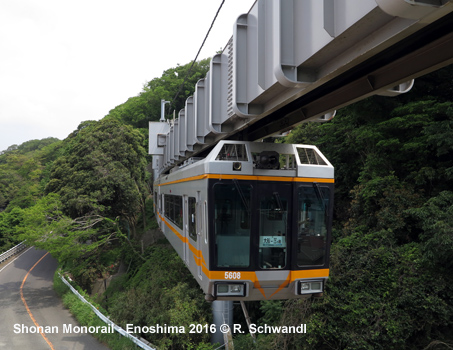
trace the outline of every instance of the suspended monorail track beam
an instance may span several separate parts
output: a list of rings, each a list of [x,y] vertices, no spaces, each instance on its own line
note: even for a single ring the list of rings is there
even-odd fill
[[[252,140],[257,140],[273,134],[280,133],[299,124],[325,114],[330,111],[335,110],[373,95],[386,95],[385,90],[390,97],[392,88],[404,87],[404,83],[453,63],[453,14],[449,14],[423,31],[417,33],[351,70],[292,102],[258,121],[244,130],[230,136],[231,139]]]

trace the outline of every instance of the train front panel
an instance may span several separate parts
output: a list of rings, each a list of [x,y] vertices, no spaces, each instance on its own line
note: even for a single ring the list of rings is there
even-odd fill
[[[247,142],[230,141],[219,145],[208,157],[194,164],[159,178],[154,187],[156,202],[155,206],[160,227],[203,290],[208,300],[263,300],[301,298],[322,294],[329,272],[329,252],[332,218],[334,179],[331,165],[313,146],[291,145],[280,145],[278,149],[286,152],[293,151],[293,155],[284,157],[275,151],[266,151],[265,146]],[[309,176],[301,176],[301,170]]]

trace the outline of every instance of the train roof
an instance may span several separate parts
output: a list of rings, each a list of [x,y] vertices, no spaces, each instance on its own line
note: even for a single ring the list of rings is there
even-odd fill
[[[332,180],[334,176],[334,168],[316,146],[299,144],[286,144],[240,141],[231,141],[225,140],[219,142],[205,158],[190,158],[181,165],[173,168],[169,174],[163,174],[154,178],[159,178],[158,183],[165,183],[208,174],[215,174],[234,175],[235,177],[250,176],[305,178],[315,181]]]

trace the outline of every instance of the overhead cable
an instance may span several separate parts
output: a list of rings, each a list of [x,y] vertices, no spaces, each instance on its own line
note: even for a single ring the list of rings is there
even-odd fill
[[[219,7],[207,33],[197,53],[195,58],[192,62],[191,66],[186,74],[182,84],[180,86],[178,91],[171,102],[171,106],[176,107],[175,104],[177,98],[184,87],[184,85],[196,61],[208,37],[212,28],[225,1],[226,0],[222,0],[222,2]]]

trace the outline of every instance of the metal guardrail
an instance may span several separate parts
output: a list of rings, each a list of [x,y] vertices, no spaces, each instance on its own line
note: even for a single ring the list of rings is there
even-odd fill
[[[60,278],[70,289],[81,301],[87,304],[100,319],[108,325],[112,326],[118,333],[130,339],[134,343],[141,348],[147,350],[157,350],[148,345],[143,341],[127,332],[123,329],[112,322],[109,318],[104,315],[95,307],[82,296],[60,273],[58,273]]]
[[[0,255],[0,263],[4,262],[5,261],[11,257],[15,255],[21,251],[26,248],[25,242],[21,242],[21,243],[17,245],[5,252]]]

